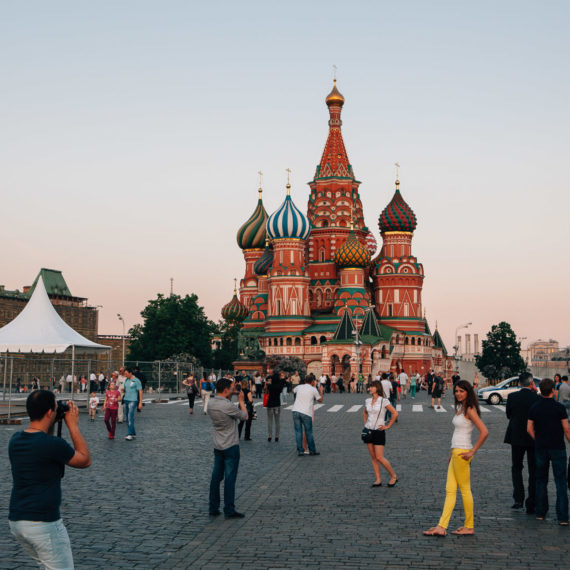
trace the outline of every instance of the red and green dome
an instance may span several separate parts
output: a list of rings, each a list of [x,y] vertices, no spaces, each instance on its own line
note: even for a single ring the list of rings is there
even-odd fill
[[[381,232],[398,231],[411,233],[416,229],[417,221],[415,214],[410,207],[405,201],[399,191],[399,184],[397,181],[395,194],[390,202],[382,212],[379,218],[379,228]]]
[[[263,205],[261,197],[261,190],[260,188],[257,206],[250,218],[241,226],[237,233],[237,240],[238,246],[242,249],[250,249],[263,248],[266,237],[266,227],[268,215]]]
[[[232,322],[241,322],[247,317],[249,312],[247,307],[242,303],[241,303],[237,297],[237,293],[235,290],[232,300],[222,308],[221,313],[222,317],[227,321]]]
[[[339,267],[365,267],[369,265],[371,260],[371,256],[366,246],[363,246],[358,240],[353,230],[351,230],[347,239],[343,245],[335,251],[334,260],[335,264]]]

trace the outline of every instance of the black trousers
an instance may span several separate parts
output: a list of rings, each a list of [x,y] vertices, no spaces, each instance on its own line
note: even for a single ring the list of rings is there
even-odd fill
[[[248,419],[246,420],[241,420],[238,425],[238,432],[239,436],[237,437],[241,438],[242,430],[245,423],[245,434],[244,436],[246,440],[251,438],[251,428],[253,417],[253,412],[248,412]]]
[[[536,479],[536,469],[535,450],[533,446],[520,446],[512,445],[512,468],[513,498],[516,503],[525,504],[527,511],[534,511],[535,507]],[[528,495],[525,502],[525,492],[522,472],[525,452],[527,456],[528,476]]]
[[[196,393],[192,391],[191,391],[187,393],[187,394],[189,402],[189,407],[191,410],[193,409],[196,395]]]

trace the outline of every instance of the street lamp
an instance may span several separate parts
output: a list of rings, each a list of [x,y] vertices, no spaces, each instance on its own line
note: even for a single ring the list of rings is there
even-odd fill
[[[457,360],[457,355],[459,346],[458,339],[458,331],[471,325],[472,325],[472,322],[471,322],[466,323],[466,324],[458,326],[455,331],[455,346],[453,347],[455,351],[454,354],[454,359]]]
[[[124,319],[121,314],[117,314],[118,319],[122,322],[123,333],[122,338],[122,363],[124,367],[125,361],[125,323]]]

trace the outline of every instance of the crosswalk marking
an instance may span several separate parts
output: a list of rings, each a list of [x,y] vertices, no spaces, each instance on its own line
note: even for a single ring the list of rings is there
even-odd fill
[[[437,406],[435,409],[436,412],[440,413],[447,412],[447,410],[441,406]]]
[[[412,412],[423,412],[423,406],[418,404],[414,404],[413,406],[412,404]]]
[[[491,410],[483,406],[480,406],[480,410],[483,412],[489,412],[490,414]]]
[[[335,405],[333,406],[326,411],[328,412],[337,412],[341,410],[344,406],[342,405]]]
[[[496,409],[497,411],[506,412],[506,408],[503,406],[499,405],[495,405],[494,407],[493,405],[493,409]]]
[[[314,405],[314,410],[317,410],[324,406],[325,405],[321,403]]]
[[[356,412],[361,408],[364,406],[360,405],[352,405],[347,411],[347,413],[351,413]]]

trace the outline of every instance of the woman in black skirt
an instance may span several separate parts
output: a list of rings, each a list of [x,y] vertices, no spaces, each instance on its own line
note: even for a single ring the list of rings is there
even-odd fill
[[[386,438],[385,431],[393,426],[399,414],[388,399],[384,397],[382,385],[380,381],[373,381],[369,387],[369,392],[371,397],[366,399],[363,414],[363,420],[366,428],[372,430],[372,442],[367,443],[372,462],[372,466],[376,477],[372,487],[382,487],[380,466],[382,466],[389,472],[390,478],[387,487],[393,487],[398,483],[398,478],[390,463],[384,456],[384,450]],[[385,420],[386,411],[391,412],[391,417],[387,425]]]

